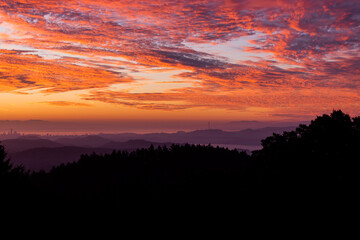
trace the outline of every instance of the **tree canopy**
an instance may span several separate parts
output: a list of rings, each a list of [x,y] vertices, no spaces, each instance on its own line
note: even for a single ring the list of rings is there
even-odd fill
[[[13,167],[7,158],[4,148],[0,145],[0,161],[1,189],[7,196],[26,197],[34,199],[38,202],[56,202],[63,204],[89,206],[117,206],[143,205],[145,198],[147,204],[161,201],[169,203],[174,201],[207,203],[227,205],[231,202],[236,203],[247,201],[255,202],[260,199],[270,199],[283,197],[301,199],[318,196],[350,196],[357,187],[360,153],[360,117],[353,118],[339,110],[319,116],[308,125],[301,125],[293,131],[275,134],[262,140],[262,150],[254,151],[251,156],[245,153],[218,147],[185,144],[181,145],[173,145],[169,148],[165,146],[156,148],[141,149],[131,152],[113,150],[111,154],[97,155],[99,154],[84,155],[76,162],[54,167],[50,172],[35,172],[30,175],[20,167]]]

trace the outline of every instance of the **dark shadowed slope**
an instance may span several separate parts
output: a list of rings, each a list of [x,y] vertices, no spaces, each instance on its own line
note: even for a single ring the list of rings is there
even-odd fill
[[[250,157],[245,153],[240,153],[234,150],[230,150],[208,146],[192,145],[187,144],[183,145],[173,145],[168,148],[164,147],[141,149],[133,152],[115,151],[110,154],[102,155],[83,155],[78,162],[59,166],[54,168],[46,175],[35,175],[39,184],[43,184],[51,191],[55,191],[57,195],[70,200],[79,200],[82,205],[90,202],[105,199],[106,204],[115,204],[120,208],[127,205],[123,205],[123,201],[129,201],[130,205],[139,202],[139,207],[151,204],[153,200],[159,198],[159,203],[166,200],[168,196],[178,200],[191,201],[198,197],[209,197],[208,199],[223,197],[235,196],[239,194],[237,185],[242,177],[241,172],[249,163]]]
[[[307,219],[314,212],[319,212],[334,216],[335,211],[352,213],[358,204],[357,193],[359,179],[360,139],[360,117],[353,118],[336,110],[330,115],[319,116],[307,126],[302,124],[296,130],[270,136],[262,141],[263,148],[250,156],[245,153],[221,148],[189,144],[143,149],[131,152],[121,151],[113,151],[109,154],[100,154],[82,155],[79,161],[58,166],[47,173],[41,172],[27,175],[31,186],[27,199],[25,193],[21,200],[27,202],[32,199],[45,210],[49,210],[46,204],[53,206],[76,209],[82,208],[92,212],[95,208],[103,212],[105,208],[111,212],[117,209],[123,212],[128,211],[134,216],[134,210],[152,209],[158,213],[160,208],[167,211],[181,208],[196,211],[201,208],[212,216],[214,210],[233,213],[236,208],[242,210],[235,217],[241,216],[247,209],[253,216],[255,211],[274,210],[275,215],[269,215],[274,220],[281,210],[296,217],[305,210]],[[23,191],[15,185],[17,180],[11,177],[8,161],[3,161],[6,157],[0,146],[0,176],[6,181],[0,181],[6,189],[14,189],[18,193]],[[18,199],[18,195],[13,195]]]
[[[261,139],[265,138],[273,133],[281,133],[287,131],[293,130],[297,127],[266,127],[268,128],[254,129],[248,129],[240,131],[234,131],[232,132],[215,129],[199,130],[194,131],[190,132],[184,132],[180,131],[176,133],[162,133],[140,134],[129,133],[121,134],[98,134],[102,137],[114,141],[126,141],[130,139],[143,139],[148,141],[159,142],[187,143],[198,144],[226,144],[249,145],[261,145]]]
[[[118,149],[125,150],[134,150],[144,148],[148,148],[152,145],[156,148],[159,146],[169,146],[173,144],[173,143],[168,142],[162,143],[152,142],[141,139],[134,139],[136,140],[131,140],[124,142],[109,142],[101,147],[115,149],[120,150]]]
[[[86,147],[100,147],[106,144],[111,142],[111,140],[103,138],[99,136],[93,135],[91,135],[89,136],[71,137],[59,138],[55,140],[54,141],[65,146],[69,146]]]
[[[5,140],[1,141],[1,143],[5,148],[8,153],[11,153],[23,151],[36,148],[52,148],[61,147],[64,145],[45,139],[27,139],[19,138],[17,139],[13,139]]]
[[[163,146],[169,146],[173,143],[155,143],[143,140],[130,140],[126,142],[109,142],[100,147],[86,147],[72,146],[50,147],[44,147],[28,149],[24,151],[14,152],[9,152],[9,157],[11,158],[11,162],[15,165],[20,165],[24,166],[28,170],[37,171],[41,170],[48,171],[53,167],[61,164],[65,164],[70,162],[74,162],[79,160],[82,154],[89,154],[93,153],[100,154],[109,153],[115,150],[121,150],[132,151],[143,148],[149,148],[152,144],[154,147]],[[80,145],[86,143],[84,142],[80,142]]]
[[[50,148],[37,148],[14,153],[9,155],[10,158],[13,165],[22,165],[25,169],[35,171],[43,170],[46,171],[50,170],[53,167],[64,163],[77,162],[82,154],[88,154],[95,153],[99,154],[110,153],[113,149],[99,148],[87,148],[67,146],[68,147]]]
[[[149,199],[154,199],[158,203],[167,199],[182,204],[187,201],[192,206],[200,207],[208,204],[206,210],[231,206],[239,206],[244,210],[241,200],[248,199],[247,203],[254,203],[255,209],[263,206],[273,209],[281,208],[296,210],[305,210],[309,207],[318,207],[318,203],[328,211],[333,211],[334,204],[343,198],[347,205],[357,193],[359,179],[360,135],[360,118],[351,118],[340,111],[335,111],[330,115],[324,115],[311,122],[309,126],[301,125],[296,130],[270,136],[262,141],[263,148],[250,156],[245,153],[210,146],[180,145],[173,145],[169,148],[164,147],[144,149],[131,152],[115,151],[107,155],[97,155],[83,156],[78,162],[54,168],[49,174],[40,174],[36,180],[51,191],[56,191],[58,195],[70,200],[78,199],[80,204],[89,203],[105,200],[106,205],[112,203],[115,208],[129,208],[127,204],[120,205],[119,202],[124,201],[137,207],[149,203],[149,207],[154,207]]]

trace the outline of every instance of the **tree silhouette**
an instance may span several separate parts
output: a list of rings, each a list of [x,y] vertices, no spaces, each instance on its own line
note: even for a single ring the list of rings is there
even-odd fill
[[[0,175],[2,179],[9,175],[12,169],[12,165],[10,163],[10,159],[6,159],[7,154],[6,153],[4,148],[1,144],[0,147]]]
[[[215,148],[211,146],[205,146],[185,144],[186,145],[173,145],[169,148],[165,146],[156,148],[151,146],[147,149],[139,149],[133,152],[119,151],[114,151],[110,154],[101,155],[95,154],[81,156],[78,162],[55,167],[48,173],[35,173],[32,177],[33,182],[47,191],[53,193],[57,199],[67,202],[87,204],[104,202],[115,205],[125,202],[132,205],[144,198],[148,202],[167,199],[199,199],[224,197],[227,193],[234,196],[240,193],[238,189],[239,179],[244,168],[250,161],[250,156],[243,152],[221,148]]]
[[[254,151],[251,157],[244,152],[209,146],[184,144],[175,144],[170,147],[162,146],[136,150],[131,152],[114,150],[111,154],[98,154],[82,155],[78,161],[54,167],[50,172],[35,172],[30,175],[20,167],[13,167],[7,158],[4,148],[0,145],[0,180],[2,195],[10,201],[14,199],[33,199],[43,210],[48,203],[58,209],[72,207],[76,209],[80,207],[87,209],[130,209],[153,208],[166,205],[172,208],[180,206],[207,206],[206,209],[221,208],[232,208],[246,206],[258,209],[262,207],[271,208],[282,206],[297,201],[297,207],[308,201],[322,196],[322,205],[330,199],[351,199],[351,194],[355,194],[358,187],[358,177],[360,153],[360,117],[353,118],[339,110],[319,116],[308,125],[300,125],[296,130],[270,136],[262,140],[262,150]]]
[[[28,172],[25,172],[23,167],[21,166],[14,167],[10,162],[10,159],[7,158],[7,154],[3,146],[0,144],[0,188],[2,199],[0,200],[8,202],[13,202],[20,199],[25,196],[28,191],[28,176],[29,178]]]
[[[277,191],[300,192],[307,193],[311,192],[318,195],[333,192],[349,192],[349,189],[353,188],[358,176],[360,153],[359,117],[353,118],[339,110],[335,110],[329,115],[325,114],[316,118],[307,126],[302,124],[294,131],[275,134],[262,140],[263,149],[253,152],[255,175],[260,179],[259,184],[263,186],[267,191]]]

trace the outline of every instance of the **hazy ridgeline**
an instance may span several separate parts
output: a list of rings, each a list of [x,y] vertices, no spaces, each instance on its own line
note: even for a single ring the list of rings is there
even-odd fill
[[[173,208],[186,205],[191,206],[211,206],[215,208],[243,207],[249,204],[273,207],[283,205],[299,208],[316,203],[318,198],[323,206],[339,199],[350,201],[358,186],[360,147],[360,117],[351,118],[339,110],[330,114],[318,117],[308,125],[300,125],[296,130],[273,135],[262,140],[262,150],[254,151],[250,156],[245,152],[209,146],[187,144],[144,148],[131,152],[114,150],[111,154],[99,154],[81,155],[79,162],[64,164],[52,168],[50,172],[27,172],[20,168],[13,167],[7,159],[4,148],[0,148],[0,166],[2,199],[12,203],[20,201],[20,206],[24,208],[31,206],[40,209],[49,204],[53,207],[76,207],[107,208],[128,210],[132,207],[143,207],[166,206]]]

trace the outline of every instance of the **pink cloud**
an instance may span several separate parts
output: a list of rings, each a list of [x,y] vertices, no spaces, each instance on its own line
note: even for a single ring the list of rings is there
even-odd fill
[[[24,2],[19,0],[11,1],[0,0],[0,22],[6,23],[5,27],[11,28],[11,33],[0,33],[1,42],[19,47],[13,51],[3,49],[0,53],[0,91],[7,92],[30,89],[44,89],[48,92],[59,92],[95,89],[82,97],[87,100],[121,104],[143,109],[162,109],[167,110],[199,107],[210,108],[242,109],[251,107],[271,108],[279,112],[295,108],[310,112],[316,108],[336,106],[355,110],[359,107],[353,102],[358,100],[360,31],[360,6],[357,0],[321,0],[317,1],[303,0],[281,0],[275,1],[253,0],[240,1],[232,0],[202,0],[186,1],[158,0],[145,2],[136,0],[129,1],[91,0],[46,1],[32,0]],[[175,77],[192,83],[194,87],[164,92],[132,93],[110,89],[113,84],[134,83],[137,79],[131,75],[145,69],[168,69],[180,71]],[[214,45],[251,36],[252,41],[246,46],[238,46],[246,51],[264,54],[262,59],[235,62],[207,51],[195,50],[185,43],[201,44],[210,43]],[[43,57],[39,50],[45,50],[60,57]],[[34,49],[33,53],[23,52],[22,48]],[[166,106],[165,101],[173,102]],[[318,91],[327,93],[319,95]]]

